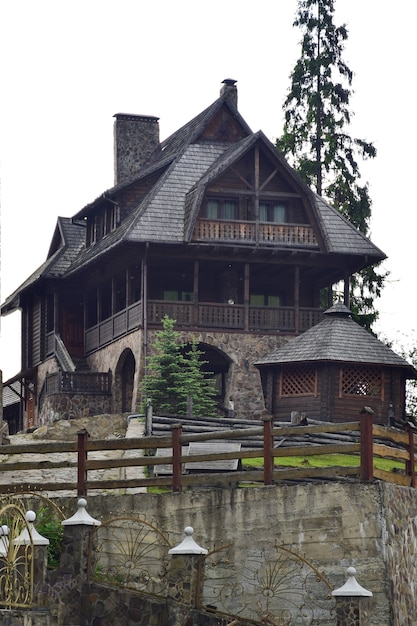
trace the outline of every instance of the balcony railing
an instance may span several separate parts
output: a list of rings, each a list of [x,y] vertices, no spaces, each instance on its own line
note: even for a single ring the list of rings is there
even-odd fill
[[[311,226],[302,224],[289,224],[259,223],[257,228],[255,222],[223,221],[203,219],[199,219],[196,224],[193,239],[197,241],[222,241],[226,242],[254,244],[258,243],[263,245],[278,244],[287,246],[306,247],[317,247],[318,244]]]
[[[56,393],[63,393],[107,394],[111,394],[111,372],[104,373],[100,372],[59,372],[47,374],[45,382],[45,395],[50,395]]]
[[[315,308],[299,308],[298,313],[298,326],[296,322],[297,313],[295,307],[244,306],[240,304],[204,303],[179,302],[160,300],[148,300],[147,322],[149,326],[154,327],[160,326],[165,315],[176,320],[178,328],[201,328],[222,329],[234,331],[274,333],[283,332],[293,333],[297,330],[302,332],[318,323],[322,318],[322,310]],[[133,330],[141,327],[141,304],[140,302],[86,330],[85,337],[86,353],[90,353]]]

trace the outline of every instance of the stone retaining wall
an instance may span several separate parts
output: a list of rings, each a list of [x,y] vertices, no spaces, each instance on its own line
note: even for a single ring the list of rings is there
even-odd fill
[[[357,569],[357,581],[372,592],[370,611],[372,626],[414,626],[417,612],[417,598],[415,578],[415,564],[417,549],[417,490],[379,482],[363,483],[351,482],[327,482],[234,489],[205,489],[175,493],[96,497],[88,498],[88,510],[95,518],[103,520],[122,515],[140,516],[167,532],[173,544],[181,541],[184,527],[192,524],[199,544],[210,550],[221,544],[232,544],[226,556],[235,573],[249,572],[253,564],[272,554],[275,544],[289,546],[316,566],[336,589],[345,583],[346,567],[352,565]],[[244,600],[250,603],[249,589],[245,589],[244,577],[237,582],[242,586]],[[67,510],[73,512],[74,499],[62,503]]]

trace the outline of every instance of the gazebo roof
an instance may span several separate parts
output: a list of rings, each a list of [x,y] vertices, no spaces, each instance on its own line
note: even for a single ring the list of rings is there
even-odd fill
[[[255,366],[261,368],[266,366],[296,363],[321,362],[334,362],[392,367],[398,367],[406,370],[407,378],[417,379],[417,371],[413,366],[353,320],[349,309],[343,304],[339,302],[326,311],[322,321],[299,336],[291,340],[283,346],[276,348],[273,352],[256,362]]]

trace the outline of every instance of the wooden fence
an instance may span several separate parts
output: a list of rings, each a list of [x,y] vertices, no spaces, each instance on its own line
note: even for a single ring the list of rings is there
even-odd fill
[[[286,481],[320,480],[350,477],[365,481],[379,479],[405,486],[415,487],[415,451],[416,441],[413,429],[406,431],[374,425],[371,415],[365,414],[359,421],[336,424],[329,423],[316,425],[275,427],[269,419],[264,420],[263,426],[184,435],[180,424],[172,426],[171,436],[151,436],[136,438],[90,440],[87,431],[80,431],[76,442],[50,442],[0,446],[0,472],[13,472],[15,478],[12,483],[0,485],[0,492],[73,490],[84,497],[91,490],[119,490],[142,487],[164,487],[180,492],[183,487],[259,484],[269,485]],[[241,462],[252,458],[263,459],[259,468],[248,467],[234,471],[198,472],[182,471],[186,461],[188,469],[195,463],[237,460]],[[122,468],[139,467],[145,468],[145,475],[134,479],[89,480],[90,470]],[[32,470],[69,468],[73,470],[74,480],[66,482],[44,481],[38,485],[29,477]],[[241,442],[241,449],[228,452],[219,444],[219,451],[213,454],[212,445],[206,454],[184,454],[184,447],[193,442],[214,442]],[[323,455],[352,455],[352,466],[311,467],[308,460]],[[94,459],[88,458],[91,451],[130,451],[126,457]],[[302,456],[307,462],[301,467],[286,467],[279,464],[280,457]],[[396,471],[381,470],[374,466],[377,457],[396,461]],[[160,465],[172,465],[172,474],[160,476],[155,469]],[[28,460],[9,461],[8,455],[28,455]],[[258,438],[263,446],[248,447],[244,444]],[[43,461],[32,461],[31,456],[36,453],[45,456]],[[21,471],[28,474],[28,480],[15,480]],[[166,456],[155,456],[156,449],[167,449]],[[50,460],[47,456],[59,453],[61,461]],[[297,445],[286,445],[292,438],[297,438]]]

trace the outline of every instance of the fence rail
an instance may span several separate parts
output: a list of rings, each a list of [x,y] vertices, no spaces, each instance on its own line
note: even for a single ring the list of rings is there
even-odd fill
[[[0,483],[0,493],[23,491],[51,491],[72,490],[82,496],[93,490],[119,490],[142,487],[167,487],[179,492],[184,487],[256,483],[268,485],[285,481],[312,479],[333,479],[345,476],[368,482],[377,479],[415,488],[416,436],[411,428],[406,432],[373,424],[371,415],[364,415],[359,422],[302,426],[274,427],[270,420],[264,420],[263,426],[189,434],[183,434],[181,424],[173,425],[170,436],[150,436],[137,438],[90,440],[86,430],[78,432],[78,440],[73,442],[49,442],[0,446],[0,472],[11,472],[14,478]],[[194,463],[237,460],[241,462],[254,458],[261,459],[259,468],[239,469],[235,471],[193,472],[184,473],[183,467],[186,462],[188,469]],[[148,468],[146,477],[89,480],[89,471],[128,467]],[[241,450],[212,452],[212,448],[205,454],[184,454],[184,447],[193,442],[208,442],[237,441],[242,443]],[[73,480],[62,482],[44,480],[37,484],[31,478],[30,472],[38,469],[51,470],[65,468],[72,472]],[[346,466],[311,467],[309,463],[316,455],[340,454],[352,456],[352,465]],[[279,463],[281,457],[303,456],[307,465],[300,467],[287,467]],[[113,451],[129,451],[125,457],[92,459],[89,454],[97,451],[108,452]],[[381,470],[374,466],[377,457],[396,461],[396,471]],[[159,465],[172,466],[172,474],[162,476],[152,470]],[[244,443],[255,439],[262,440],[262,447],[246,447]],[[167,456],[154,456],[155,451],[166,448]],[[11,460],[17,455],[28,455],[28,460]],[[59,454],[60,461],[50,459],[50,454]],[[20,480],[21,472],[27,472],[27,480]],[[33,454],[41,455],[42,460],[33,460]],[[290,445],[292,437],[297,439],[297,445]]]

